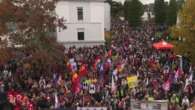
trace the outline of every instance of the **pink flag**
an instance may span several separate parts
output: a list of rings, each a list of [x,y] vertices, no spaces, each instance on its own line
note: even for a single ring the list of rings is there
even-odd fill
[[[112,76],[111,89],[112,92],[115,92],[116,90],[116,85],[114,79],[114,75],[112,75]]]
[[[182,69],[178,68],[175,73],[174,80],[177,81],[179,77],[180,78],[181,77],[183,73]]]
[[[163,88],[165,91],[169,91],[170,89],[170,80],[168,80],[163,84]]]

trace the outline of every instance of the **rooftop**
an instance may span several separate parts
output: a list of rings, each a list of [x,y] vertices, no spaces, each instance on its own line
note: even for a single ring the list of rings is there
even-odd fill
[[[60,0],[63,1],[84,1],[89,2],[93,1],[98,2],[105,2],[107,0]]]

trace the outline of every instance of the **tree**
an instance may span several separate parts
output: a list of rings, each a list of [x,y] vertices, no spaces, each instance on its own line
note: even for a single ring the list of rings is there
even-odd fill
[[[130,25],[134,27],[139,26],[141,24],[142,20],[142,18],[141,18],[144,12],[144,8],[142,3],[138,0],[126,0],[124,5],[124,9],[125,15],[126,20],[128,20]]]
[[[122,16],[123,14],[123,6],[121,2],[111,1],[107,1],[110,3],[111,7],[111,16],[114,17]]]
[[[178,11],[177,6],[177,1],[175,0],[170,0],[168,7],[167,14],[167,24],[171,26],[176,24],[177,18],[177,9]]]
[[[177,0],[178,11],[179,10],[182,8],[182,7],[185,1],[183,0]]]
[[[166,20],[166,5],[164,1],[165,0],[155,0],[154,6],[154,10],[155,20],[156,24],[161,24],[159,25],[164,24],[165,24]]]
[[[194,22],[195,16],[195,11],[194,9],[195,5],[195,1],[193,0],[186,0],[180,12],[179,13],[179,20],[180,20],[177,26],[172,28],[172,33],[174,36],[180,40],[175,43],[176,45],[176,49],[175,49],[177,53],[184,55],[189,55],[192,62],[193,63],[195,64],[195,48],[194,50],[195,44],[195,20]]]
[[[34,55],[34,53],[39,53],[40,56],[42,56],[42,53],[47,53],[47,55],[44,55],[43,59],[45,62],[52,61],[52,63],[57,63],[62,62],[63,56],[63,47],[59,44],[58,44],[54,38],[54,36],[51,36],[50,32],[54,32],[57,26],[62,27],[60,28],[65,28],[64,24],[63,23],[63,19],[60,19],[54,14],[56,1],[58,0],[7,0],[3,0],[0,4],[0,35],[3,36],[7,36],[10,41],[12,45],[12,47],[17,44],[22,45],[22,49],[26,51],[24,52],[29,54]],[[52,60],[47,60],[50,59]]]

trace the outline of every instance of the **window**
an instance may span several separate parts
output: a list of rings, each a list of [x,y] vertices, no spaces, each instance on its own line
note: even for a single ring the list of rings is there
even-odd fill
[[[78,6],[77,11],[78,20],[83,20],[83,7],[79,7]]]
[[[85,40],[84,37],[84,29],[83,28],[79,28],[78,30],[77,28],[78,40]]]

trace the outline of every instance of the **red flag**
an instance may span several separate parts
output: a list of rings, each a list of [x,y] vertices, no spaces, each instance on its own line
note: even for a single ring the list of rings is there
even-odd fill
[[[80,92],[80,79],[77,73],[75,73],[72,77],[72,92],[76,94]]]
[[[16,96],[16,100],[18,103],[22,103],[22,100],[24,96],[22,96],[22,95],[18,93]]]
[[[22,100],[22,104],[23,106],[27,106],[29,102],[29,98],[26,96],[24,96]]]
[[[93,66],[95,70],[97,69],[97,65],[100,61],[100,57],[96,57],[95,61]]]
[[[111,57],[112,55],[112,50],[109,50],[108,53],[108,57]]]
[[[20,103],[19,105],[18,103],[14,108],[14,110],[22,110],[21,107]]]
[[[31,101],[28,105],[28,110],[34,110],[35,109],[33,103]]]
[[[80,77],[88,75],[87,74],[87,70],[88,72],[87,67],[87,66],[88,65],[84,64],[80,67],[79,71],[79,75]]]
[[[16,92],[12,90],[10,90],[10,92],[9,90],[7,94],[8,100],[11,104],[15,104],[16,102]]]
[[[72,68],[70,63],[67,63],[67,69],[70,71],[72,71]]]

